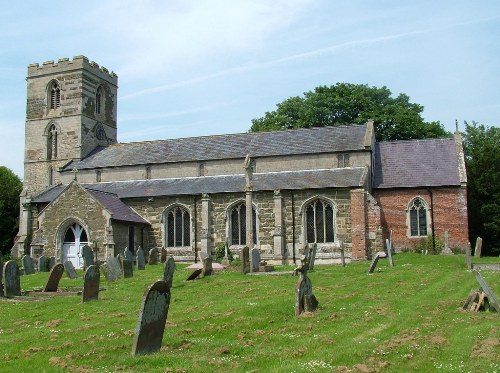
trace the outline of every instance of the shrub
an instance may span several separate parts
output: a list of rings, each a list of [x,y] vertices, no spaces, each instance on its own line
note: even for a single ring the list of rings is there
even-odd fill
[[[425,253],[433,255],[436,255],[441,253],[444,247],[444,245],[442,241],[438,238],[433,236],[428,236],[426,237],[421,239],[418,245],[416,246],[415,251],[417,253]]]

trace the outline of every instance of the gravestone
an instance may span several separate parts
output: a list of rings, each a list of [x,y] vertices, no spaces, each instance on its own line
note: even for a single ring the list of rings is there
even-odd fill
[[[51,269],[49,277],[43,291],[46,292],[55,292],[58,290],[58,286],[61,278],[64,272],[64,266],[61,264],[57,264]]]
[[[94,254],[92,250],[89,245],[84,245],[81,250],[81,254],[83,258],[84,262],[84,267],[87,268],[92,265],[94,265]]]
[[[145,261],[144,252],[141,247],[139,247],[136,253],[136,261],[137,269],[140,270],[145,270]]]
[[[156,248],[153,248],[149,250],[149,254],[148,263],[150,265],[156,265],[158,262],[158,252]]]
[[[4,296],[6,297],[21,296],[20,276],[20,272],[18,266],[14,260],[10,260],[5,263],[3,270],[2,282],[4,289]]]
[[[102,269],[104,273],[105,277],[107,281],[112,282],[116,281],[118,277],[112,269],[110,265],[108,263],[104,263],[100,265],[100,269]]]
[[[171,294],[167,282],[160,280],[153,284],[145,291],[141,305],[132,348],[132,355],[138,355],[154,353],[160,350],[166,323],[169,307]]]
[[[252,272],[259,272],[260,258],[260,251],[255,246],[251,251],[251,260]]]
[[[209,256],[207,256],[203,261],[202,266],[203,264],[202,271],[202,277],[204,277],[212,275],[213,271],[212,264],[212,258]]]
[[[344,242],[342,241],[340,245],[341,262],[342,267],[344,267],[346,266],[345,257],[345,251]]]
[[[443,255],[453,255],[453,253],[450,248],[449,245],[449,233],[450,232],[446,231],[444,233],[444,247],[441,253]]]
[[[35,273],[35,269],[33,263],[33,261],[31,257],[27,255],[24,255],[22,258],[22,263],[24,271],[24,274],[28,275],[33,274]]]
[[[3,257],[0,253],[0,296],[2,296],[4,295],[3,286],[3,271],[4,265],[3,261]]]
[[[195,270],[187,277],[186,281],[191,281],[196,279],[202,272],[202,268],[200,268]]]
[[[56,264],[56,260],[55,256],[52,256],[49,258],[49,262],[48,266],[49,272]]]
[[[84,274],[84,282],[82,294],[82,302],[86,302],[92,300],[97,300],[99,295],[100,273],[98,265],[90,265],[86,270]]]
[[[117,278],[121,277],[123,275],[122,270],[121,263],[119,259],[120,258],[110,256],[106,259],[106,263],[109,265],[115,276]]]
[[[121,260],[122,271],[124,279],[125,278],[129,278],[133,277],[133,266],[132,262],[124,258],[124,259]]]
[[[386,258],[387,256],[385,252],[377,252],[374,256],[371,263],[368,273],[373,273],[375,268],[377,265],[379,259],[382,258]]]
[[[317,245],[318,244],[314,243],[309,255],[309,271],[313,271],[314,269],[315,262],[317,251]]]
[[[221,262],[222,265],[227,266],[230,264],[229,257],[229,251],[227,243],[225,245],[225,254]]]
[[[389,239],[386,239],[386,244],[387,254],[389,261],[390,266],[393,267],[394,267],[394,263],[392,253],[391,243]]]
[[[467,269],[472,269],[472,262],[471,251],[471,247],[470,242],[468,242],[466,248],[465,257]]]
[[[249,248],[245,246],[241,251],[240,254],[240,259],[242,266],[242,272],[245,274],[250,272],[250,263],[249,252]]]
[[[48,258],[44,255],[43,255],[38,258],[38,271],[41,272],[47,272],[49,271],[48,264]]]
[[[301,266],[295,269],[295,274],[299,273],[300,277],[295,288],[295,315],[298,316],[304,312],[314,312],[317,308],[319,304],[316,298],[312,292],[312,284],[310,280],[307,275],[308,270],[310,266],[307,260],[307,256],[303,256],[301,259]]]
[[[124,259],[130,261],[133,265],[133,255],[131,251],[126,247],[123,254],[124,258]]]
[[[175,262],[174,258],[170,256],[166,261],[164,264],[163,279],[167,284],[170,289],[174,281],[173,280],[174,272],[176,268]]]
[[[161,252],[160,259],[161,263],[165,263],[167,259],[167,250],[163,247],[161,248]]]
[[[72,262],[68,260],[63,265],[66,272],[66,273],[70,279],[75,279],[78,277],[75,269]]]
[[[482,246],[482,239],[481,237],[477,237],[475,249],[474,256],[478,258],[482,257],[481,256]]]

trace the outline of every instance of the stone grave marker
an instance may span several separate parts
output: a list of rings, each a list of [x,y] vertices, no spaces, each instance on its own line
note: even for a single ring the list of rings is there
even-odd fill
[[[465,255],[465,257],[467,269],[472,269],[472,263],[471,250],[471,246],[469,241],[467,244]]]
[[[481,237],[477,237],[475,249],[474,256],[478,258],[482,257],[481,256],[482,246],[482,241],[483,241]]]
[[[75,279],[78,277],[75,269],[72,262],[68,260],[63,265],[66,272],[66,273],[70,279]]]
[[[61,278],[64,272],[64,268],[63,264],[57,264],[51,269],[49,277],[43,291],[46,292],[55,292],[58,290],[58,286]]]
[[[84,245],[81,250],[81,254],[83,258],[84,262],[84,267],[87,268],[91,265],[94,265],[94,254],[92,250],[89,245]]]
[[[105,277],[107,281],[112,282],[116,281],[118,277],[117,276],[108,263],[104,263],[100,265],[100,269],[102,269],[104,273]]]
[[[4,296],[6,297],[21,296],[20,276],[20,272],[18,266],[14,260],[10,260],[5,263],[3,270],[3,274],[2,281],[4,289]]]
[[[207,256],[203,261],[202,266],[203,264],[202,271],[202,277],[204,277],[212,275],[213,271],[212,264],[212,258],[209,256]]]
[[[156,265],[158,262],[158,252],[156,248],[153,248],[149,250],[149,254],[148,263],[150,265]]]
[[[123,254],[124,258],[129,261],[133,264],[134,260],[133,259],[133,255],[131,251],[126,247]]]
[[[195,270],[187,277],[186,281],[190,281],[194,280],[199,276],[200,276],[203,270],[204,269],[200,268]]]
[[[139,247],[136,253],[136,261],[137,269],[140,270],[145,270],[145,261],[144,252],[141,247]]]
[[[115,275],[117,279],[123,275],[122,270],[121,263],[118,257],[115,257],[111,256],[106,259],[106,263],[108,264]]]
[[[307,275],[308,270],[310,265],[307,261],[307,257],[302,255],[301,262],[301,266],[295,269],[295,273],[301,276],[296,284],[295,291],[295,315],[298,316],[304,312],[314,312],[317,308],[319,304],[316,298],[312,292],[312,284],[310,280]]]
[[[377,252],[374,256],[371,263],[368,273],[373,273],[375,268],[377,265],[379,259],[382,258],[386,258],[387,256],[388,255],[384,252]]]
[[[22,263],[24,271],[24,274],[29,275],[29,274],[33,274],[35,273],[35,269],[33,263],[33,261],[31,257],[27,255],[24,255],[22,258]]]
[[[3,257],[4,256],[0,255],[0,296],[2,296],[4,295],[3,286],[3,270],[4,266]]]
[[[341,262],[342,267],[344,267],[346,266],[345,257],[345,250],[344,243],[345,242],[341,241],[340,246]]]
[[[161,252],[160,259],[161,263],[165,263],[167,259],[167,250],[163,247],[161,248]]]
[[[394,263],[392,253],[391,243],[389,239],[386,239],[386,242],[387,256],[389,260],[389,263],[391,267],[394,267]]]
[[[49,258],[49,262],[48,266],[49,272],[56,264],[56,260],[55,256],[52,256]]]
[[[450,232],[446,231],[444,233],[444,247],[441,254],[446,255],[453,255],[453,253],[450,248],[449,245],[449,233]]]
[[[259,272],[260,258],[260,251],[255,246],[251,251],[251,262],[252,272]]]
[[[49,271],[48,264],[48,258],[44,255],[43,255],[38,258],[38,271],[41,272],[47,272]]]
[[[129,278],[133,277],[133,266],[132,262],[124,258],[124,259],[121,260],[122,271],[124,279],[125,278]]]
[[[140,355],[153,353],[160,350],[166,323],[169,307],[171,294],[167,282],[160,280],[153,284],[145,291],[141,305],[132,348],[132,355]]]
[[[312,247],[312,249],[309,254],[309,271],[313,271],[314,269],[315,262],[317,251],[317,245],[315,242]]]
[[[225,254],[221,262],[222,265],[227,266],[230,264],[229,257],[229,251],[227,243],[225,245]]]
[[[99,295],[100,273],[98,265],[90,265],[86,270],[84,274],[84,282],[82,294],[82,302],[86,302],[92,300],[97,300]]]
[[[249,248],[245,246],[241,251],[240,254],[240,259],[242,266],[242,272],[245,274],[250,272],[250,263],[249,252]]]
[[[170,289],[174,281],[173,280],[174,272],[176,268],[175,261],[174,259],[171,255],[166,261],[164,264],[163,279],[167,284]]]

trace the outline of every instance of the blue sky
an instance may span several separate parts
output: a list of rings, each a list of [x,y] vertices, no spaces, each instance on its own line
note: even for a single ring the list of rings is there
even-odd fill
[[[117,73],[119,78],[118,135],[120,142],[125,142],[244,132],[250,128],[252,119],[262,116],[286,98],[303,94],[317,86],[346,82],[388,87],[394,94],[407,93],[412,101],[425,106],[424,116],[427,121],[439,120],[449,130],[454,130],[456,121],[475,121],[492,126],[500,126],[500,1],[418,1],[244,0],[96,1],[53,1],[49,7],[45,2],[31,1],[9,1],[0,8],[0,130],[0,163],[23,178],[23,162],[27,64],[82,55]]]

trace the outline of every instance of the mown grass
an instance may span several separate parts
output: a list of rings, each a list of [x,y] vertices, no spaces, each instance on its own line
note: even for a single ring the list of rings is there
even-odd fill
[[[369,371],[400,372],[415,371],[498,372],[500,368],[500,314],[490,312],[468,313],[460,309],[470,290],[479,288],[475,278],[465,267],[464,256],[428,256],[406,253],[395,256],[395,268],[389,268],[386,260],[381,260],[374,274],[367,275],[368,262],[353,263],[344,268],[339,266],[318,266],[310,275],[314,292],[321,305],[316,313],[295,317],[293,308],[296,277],[256,277],[229,271],[191,282],[184,281],[189,272],[180,264],[175,273],[168,319],[161,352],[147,356],[133,357],[130,353],[141,300],[144,290],[163,274],[161,265],[147,267],[145,271],[134,271],[134,277],[108,284],[102,276],[100,300],[81,304],[79,296],[57,297],[37,302],[0,300],[0,371],[95,372],[153,372],[176,371],[199,372],[223,371],[238,372],[288,372]],[[22,277],[22,289],[27,290],[43,286],[49,274],[40,273]],[[500,292],[500,272],[482,272],[498,299]],[[82,286],[81,278],[74,280],[63,278],[59,287],[73,288]]]

